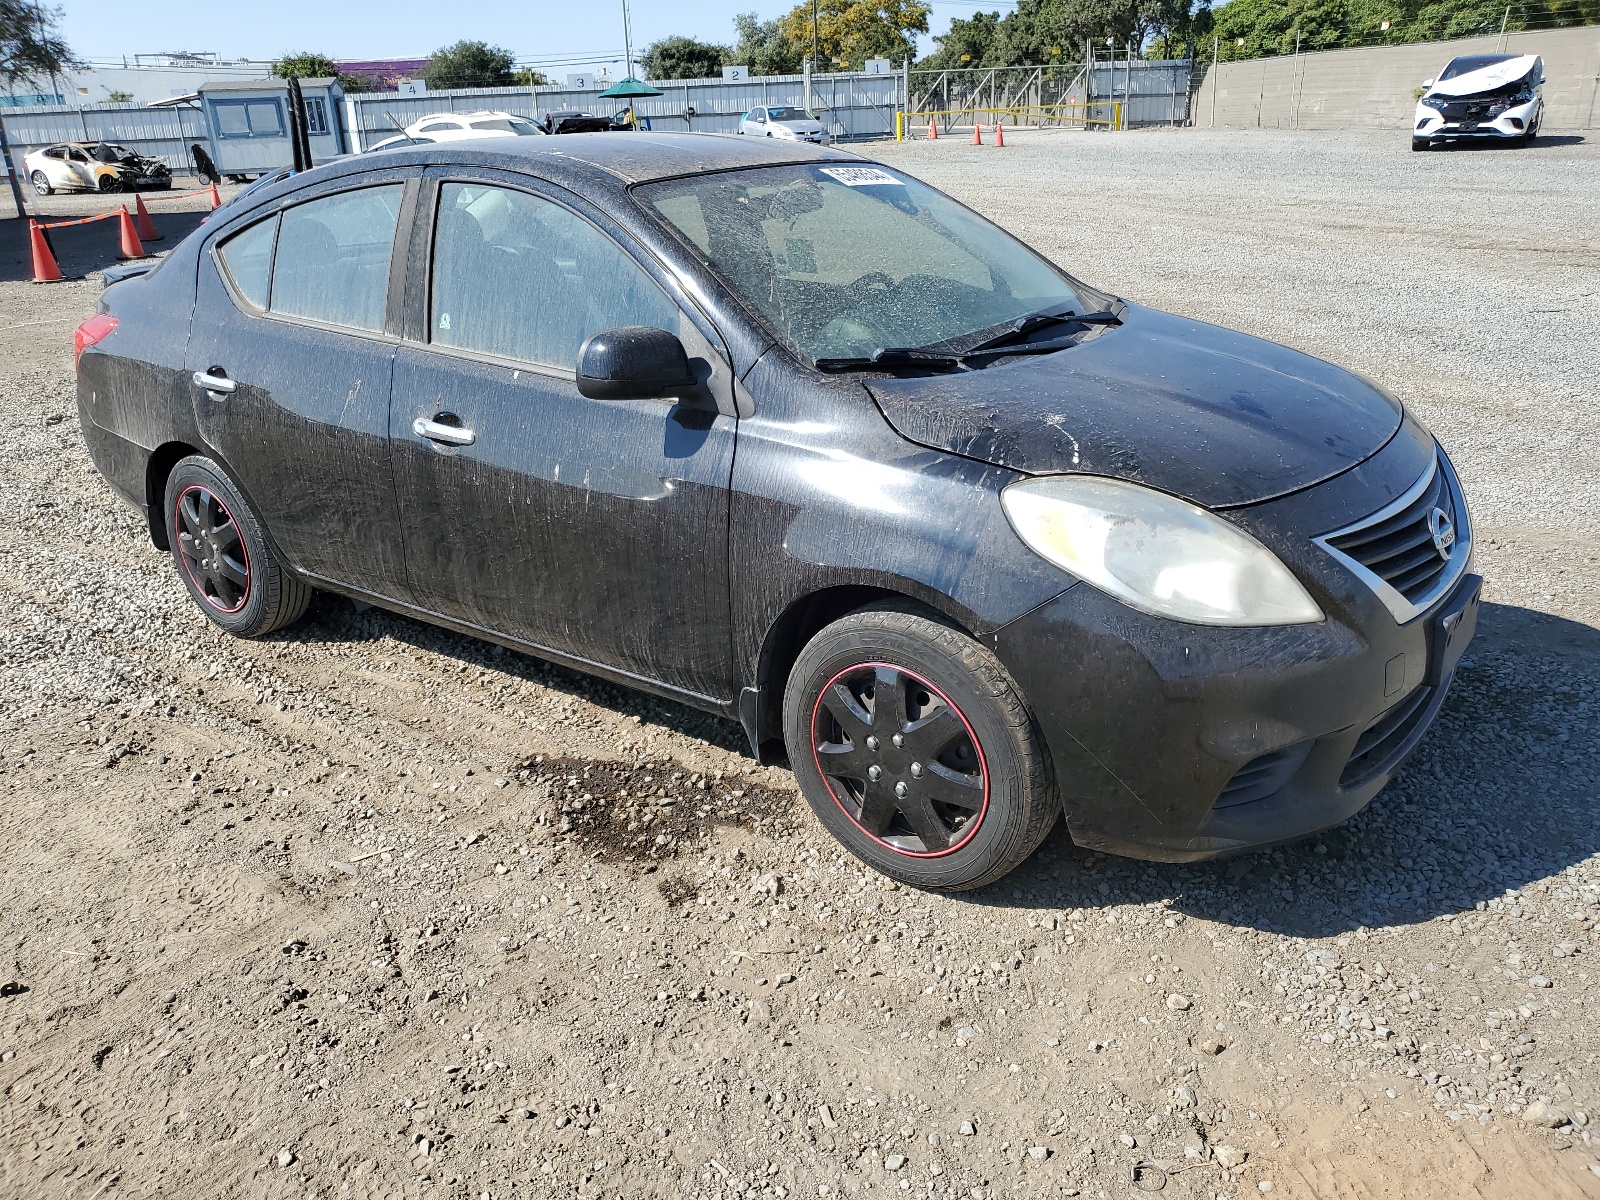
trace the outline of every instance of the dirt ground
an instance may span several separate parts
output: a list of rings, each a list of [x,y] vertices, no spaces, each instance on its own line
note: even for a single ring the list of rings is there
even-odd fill
[[[1133,298],[1287,341],[1379,378],[1419,410],[1452,451],[1473,502],[1488,605],[1441,722],[1395,784],[1348,825],[1303,843],[1210,865],[1157,866],[1080,852],[1059,826],[1035,858],[998,886],[953,898],[898,889],[839,853],[778,769],[753,766],[735,726],[345,600],[319,597],[306,621],[263,643],[232,640],[210,626],[87,461],[77,426],[69,334],[94,305],[99,283],[0,284],[0,924],[0,1197],[340,1197],[962,1197],[1559,1197],[1600,1196],[1600,991],[1600,711],[1593,418],[1600,339],[1600,152],[1575,138],[1523,153],[1415,155],[1389,136],[1176,133],[1018,136],[1003,150],[941,144],[882,148],[883,157],[964,197],[1087,278]]]

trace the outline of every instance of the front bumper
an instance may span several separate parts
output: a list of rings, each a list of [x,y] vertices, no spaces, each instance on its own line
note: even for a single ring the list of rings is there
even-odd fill
[[[1364,464],[1310,491],[1233,515],[1295,568],[1329,616],[1322,624],[1242,630],[1189,625],[1137,613],[1084,583],[993,634],[995,647],[1030,702],[1052,756],[1070,831],[1080,846],[1166,862],[1198,860],[1301,837],[1346,820],[1383,789],[1437,717],[1462,653],[1475,630],[1481,579],[1469,572],[1424,614],[1401,626],[1373,592],[1304,536],[1341,523],[1403,493],[1423,470],[1434,443],[1409,421],[1391,443]]]
[[[1536,125],[1537,100],[1510,108],[1491,116],[1488,112],[1460,114],[1445,113],[1420,103],[1416,105],[1412,137],[1420,141],[1515,140],[1524,138]]]

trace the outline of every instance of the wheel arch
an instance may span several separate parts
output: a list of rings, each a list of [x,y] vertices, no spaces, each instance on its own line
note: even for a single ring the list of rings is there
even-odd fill
[[[175,440],[164,443],[151,452],[146,465],[146,508],[152,545],[165,552],[171,548],[166,518],[164,499],[167,481],[178,462],[191,455],[205,455],[206,451],[187,442]]]
[[[754,683],[743,688],[738,699],[738,715],[754,755],[763,765],[780,761],[784,757],[782,703],[789,675],[804,646],[826,626],[855,611],[884,601],[903,601],[909,606],[922,608],[974,638],[982,622],[948,597],[906,580],[887,580],[873,583],[848,582],[824,585],[795,598],[769,623],[757,659]]]

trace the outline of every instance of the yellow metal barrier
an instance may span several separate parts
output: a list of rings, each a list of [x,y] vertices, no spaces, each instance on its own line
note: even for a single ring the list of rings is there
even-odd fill
[[[974,123],[981,117],[994,118],[982,123],[997,124],[1009,116],[1011,125],[1030,124],[1041,127],[1046,122],[1070,122],[1083,126],[1102,126],[1115,130],[1124,130],[1124,101],[1097,101],[1034,106],[920,111],[913,113],[897,113],[896,138],[903,141],[908,136],[911,122],[943,117],[967,119],[946,121],[944,128],[950,128],[965,123]],[[1109,117],[1088,116],[1091,110],[1110,111]]]

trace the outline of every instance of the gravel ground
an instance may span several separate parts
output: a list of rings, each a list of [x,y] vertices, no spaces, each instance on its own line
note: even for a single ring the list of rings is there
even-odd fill
[[[81,448],[65,331],[94,305],[95,283],[0,284],[0,604],[0,772],[8,819],[0,825],[0,1195],[334,1197],[755,1196],[1112,1197],[1153,1190],[1184,1197],[1598,1196],[1600,844],[1593,449],[1579,434],[1594,399],[1600,320],[1594,146],[1416,156],[1389,136],[1186,133],[1014,136],[1004,150],[943,143],[882,148],[882,156],[966,198],[1087,278],[1133,298],[1289,342],[1380,378],[1421,412],[1453,453],[1473,500],[1489,604],[1440,724],[1393,786],[1352,822],[1315,840],[1219,863],[1169,868],[1083,853],[1058,828],[1032,862],[984,893],[944,898],[897,889],[842,857],[795,796],[790,775],[742,759],[736,727],[381,612],[321,597],[303,624],[260,644],[223,638],[190,606],[169,567],[95,476]]]

